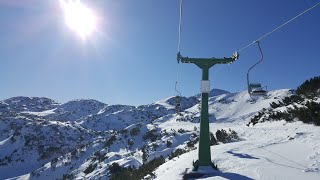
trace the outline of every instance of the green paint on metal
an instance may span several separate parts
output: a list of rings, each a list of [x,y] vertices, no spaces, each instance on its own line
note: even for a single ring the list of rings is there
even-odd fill
[[[214,168],[215,170],[218,167],[214,165],[211,160],[210,142],[209,133],[209,124],[208,101],[208,93],[206,93],[202,92],[201,97],[201,107],[200,130],[199,148],[198,153],[198,159],[194,164],[194,170],[197,170],[199,166],[210,166]],[[177,55],[177,58],[178,62],[187,63],[192,63],[196,65],[200,68],[202,69],[202,81],[208,81],[209,79],[209,69],[216,64],[229,64],[238,59],[239,55],[238,53],[228,58],[193,58],[185,57],[181,56],[180,51]]]

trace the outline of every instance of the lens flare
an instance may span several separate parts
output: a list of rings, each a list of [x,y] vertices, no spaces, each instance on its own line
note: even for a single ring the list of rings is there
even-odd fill
[[[60,3],[64,13],[65,21],[66,25],[84,40],[86,39],[96,31],[97,25],[97,18],[92,10],[84,4],[78,0],[59,0]]]

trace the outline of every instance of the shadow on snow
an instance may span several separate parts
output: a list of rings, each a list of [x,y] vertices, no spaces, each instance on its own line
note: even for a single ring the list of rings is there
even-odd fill
[[[235,180],[253,180],[253,179],[246,176],[235,173],[224,172],[216,171],[215,173],[211,173],[209,174],[194,172],[186,174],[184,174],[183,178],[184,180],[188,180],[202,178],[214,177],[218,176],[226,179]]]
[[[230,150],[226,152],[232,155],[240,158],[251,159],[259,159],[261,158],[257,158],[252,156],[248,154],[241,153],[237,153]]]

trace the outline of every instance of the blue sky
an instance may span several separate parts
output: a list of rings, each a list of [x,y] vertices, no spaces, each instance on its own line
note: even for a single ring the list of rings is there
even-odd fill
[[[63,103],[73,99],[82,98],[92,98],[110,104],[126,104],[135,105],[148,104],[167,97],[176,95],[174,88],[177,75],[177,64],[176,60],[178,37],[179,0],[103,0],[82,1],[99,14],[99,32],[84,42],[65,26],[63,14],[57,0],[48,1],[36,0],[21,1],[15,0],[0,0],[0,7],[0,77],[1,87],[0,100],[16,96],[33,96],[48,97]],[[247,0],[204,0],[200,1],[184,0],[184,5],[181,46],[182,55],[192,57],[220,57],[229,56],[235,51],[253,41],[306,9],[319,2],[319,0],[265,0],[261,1]],[[319,76],[320,24],[320,5],[308,13],[261,41],[262,48],[265,55],[265,61],[252,71],[251,78],[253,82],[259,82],[271,89],[295,88],[305,80],[315,76]],[[233,92],[246,90],[246,73],[249,67],[259,60],[259,53],[256,46],[252,46],[241,52],[239,60],[230,65],[215,65],[210,72],[211,88],[218,88]],[[191,64],[179,64],[179,89],[185,97],[199,93],[201,70]]]

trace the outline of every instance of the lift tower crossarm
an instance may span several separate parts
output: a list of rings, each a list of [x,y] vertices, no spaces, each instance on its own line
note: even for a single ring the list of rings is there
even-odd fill
[[[217,58],[211,57],[213,58],[194,58],[184,57],[179,53],[177,55],[178,64],[181,60],[182,63],[193,63],[200,67],[201,69],[204,66],[209,66],[209,68],[216,64],[230,64],[239,58],[239,54],[238,53],[234,53],[231,57]]]

